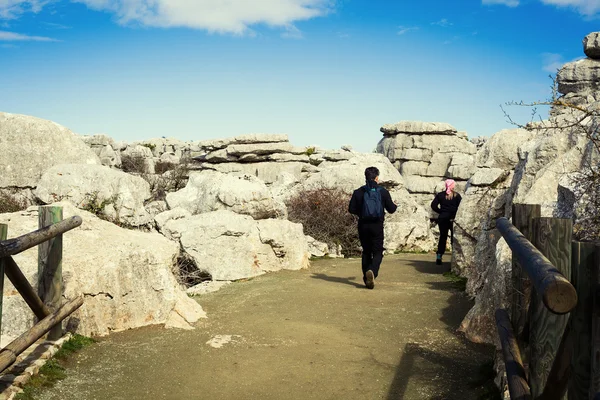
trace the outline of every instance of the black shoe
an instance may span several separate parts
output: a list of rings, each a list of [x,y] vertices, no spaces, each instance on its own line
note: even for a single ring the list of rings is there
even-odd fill
[[[374,280],[375,282],[374,274],[372,270],[368,270],[365,275],[366,276],[366,280],[365,283],[367,288],[369,289],[373,289],[374,287]]]

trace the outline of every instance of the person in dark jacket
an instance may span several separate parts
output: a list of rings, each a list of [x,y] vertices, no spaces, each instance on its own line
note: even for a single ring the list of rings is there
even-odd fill
[[[358,222],[358,229],[359,237],[362,248],[362,262],[363,280],[367,288],[374,289],[374,282],[377,277],[383,257],[384,245],[384,209],[389,213],[394,213],[397,207],[392,200],[389,192],[384,188],[378,184],[379,180],[379,170],[375,167],[370,167],[365,170],[366,185],[354,191],[349,204],[349,212],[359,217]]]
[[[437,220],[440,232],[438,247],[436,257],[436,265],[442,265],[442,257],[445,251],[449,232],[453,233],[453,223],[461,201],[461,195],[455,192],[455,181],[451,179],[447,179],[445,182],[445,190],[437,194],[431,204],[431,208],[439,215]]]

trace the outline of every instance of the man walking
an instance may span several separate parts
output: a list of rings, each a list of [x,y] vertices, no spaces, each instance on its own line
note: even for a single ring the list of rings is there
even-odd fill
[[[397,206],[393,202],[389,192],[384,188],[378,185],[379,179],[379,170],[375,167],[370,167],[365,170],[366,185],[354,191],[349,206],[349,212],[359,217],[358,226],[359,237],[362,248],[362,262],[363,280],[367,288],[373,289],[375,279],[378,275],[383,256],[384,232],[384,208],[389,214],[396,212]]]

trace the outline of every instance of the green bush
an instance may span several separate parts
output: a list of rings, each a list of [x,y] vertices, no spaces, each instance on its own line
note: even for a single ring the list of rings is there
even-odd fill
[[[293,222],[302,223],[304,227],[304,233],[311,236],[317,240],[331,245],[342,245],[342,253],[346,256],[353,256],[360,255],[360,243],[357,230],[357,218],[348,212],[348,206],[351,195],[340,189],[323,187],[318,189],[308,190],[299,193],[287,202],[289,220]]]

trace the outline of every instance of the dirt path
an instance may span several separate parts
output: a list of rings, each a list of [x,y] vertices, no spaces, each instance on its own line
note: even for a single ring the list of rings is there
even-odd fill
[[[209,315],[194,331],[184,331],[149,328],[115,334],[83,351],[70,362],[67,379],[43,394],[42,399],[216,399],[463,399],[478,399],[482,389],[473,382],[482,364],[491,360],[491,349],[470,344],[454,333],[472,303],[441,275],[442,267],[435,266],[430,255],[407,254],[386,257],[375,290],[363,289],[359,260],[325,260],[314,262],[310,270],[273,273],[248,281],[231,284],[218,292],[203,296],[198,299]]]

